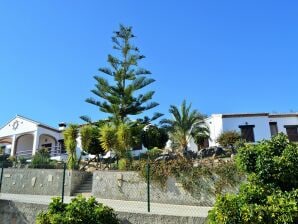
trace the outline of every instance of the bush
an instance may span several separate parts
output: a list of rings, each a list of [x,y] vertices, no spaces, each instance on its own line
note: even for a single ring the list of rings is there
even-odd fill
[[[177,158],[170,160],[163,160],[151,162],[150,169],[150,173],[152,181],[158,183],[161,187],[165,187],[167,181],[169,177],[174,177],[178,182],[182,184],[183,188],[189,192],[192,196],[196,197],[200,197],[201,192],[204,187],[212,192],[214,195],[223,191],[225,187],[233,187],[238,185],[244,178],[243,174],[237,171],[235,163],[233,161],[229,162],[220,162],[214,166],[214,165],[201,164],[195,168],[193,162],[193,161],[188,160],[184,157],[178,155]],[[146,160],[141,160],[134,168],[140,171],[141,176],[146,177]],[[215,188],[213,189],[209,189],[209,186],[203,186],[204,181],[205,177],[214,180]]]
[[[119,160],[118,165],[118,169],[124,171],[128,170],[129,168],[129,164],[130,164],[128,159],[124,158],[123,158]]]
[[[28,166],[31,168],[39,168],[50,169],[55,168],[56,162],[57,161],[51,161],[50,159],[50,155],[47,149],[43,148],[36,152],[36,153],[33,157],[30,165]]]
[[[36,224],[87,224],[85,223],[92,224],[118,224],[120,223],[116,216],[116,215],[112,209],[101,204],[96,201],[94,197],[89,198],[88,200],[82,196],[78,196],[72,200],[70,204],[63,204],[60,198],[54,198],[50,204],[47,212],[43,212],[39,213],[36,220]]]
[[[238,132],[234,131],[226,131],[228,132],[224,132],[218,137],[217,141],[220,145],[221,146],[227,148],[235,148],[235,144],[239,141],[241,140],[241,136]]]
[[[278,224],[285,223],[290,224],[298,223],[298,145],[290,143],[284,134],[279,134],[271,140],[263,141],[256,145],[247,145],[240,149],[237,158],[237,163],[239,168],[248,174],[248,182],[242,185],[238,195],[231,195],[219,196],[213,209],[208,216],[210,224],[245,224],[252,223],[257,224],[261,223]]]

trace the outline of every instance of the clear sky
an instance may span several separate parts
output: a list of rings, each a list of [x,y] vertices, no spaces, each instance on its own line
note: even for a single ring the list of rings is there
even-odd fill
[[[281,112],[298,111],[297,97],[298,73],[298,2],[293,0],[276,1],[268,0],[223,1],[181,0],[152,0],[148,1],[118,0],[111,1],[45,0],[22,0],[18,1],[0,0],[0,87],[1,107],[0,126],[18,114],[55,126],[60,121],[81,123],[79,116],[87,114],[94,119],[105,118],[104,114],[100,113],[97,108],[84,102],[86,98],[91,96],[90,91],[96,82],[92,77],[100,74],[96,69],[106,66],[107,54],[112,53],[111,33],[116,30],[120,23],[133,26],[136,37],[135,43],[146,57],[141,65],[150,70],[156,82],[148,88],[157,91],[154,100],[160,103],[159,107],[151,111],[165,112],[167,118],[169,105],[179,105],[184,98],[204,114],[218,113],[259,112]]]

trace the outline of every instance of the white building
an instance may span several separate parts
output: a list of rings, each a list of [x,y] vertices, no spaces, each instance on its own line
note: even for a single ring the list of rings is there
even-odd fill
[[[298,141],[298,113],[275,114],[265,113],[249,113],[245,114],[214,114],[205,120],[210,130],[209,146],[218,146],[217,139],[221,133],[228,131],[236,131],[240,133],[244,139],[248,142],[254,142],[259,141],[265,139],[269,139],[278,133],[284,133],[288,135],[290,141]]]
[[[61,131],[61,126],[60,130],[22,116],[17,115],[15,118],[10,121],[0,129],[0,148],[4,150],[6,154],[10,154],[12,156],[21,156],[28,157],[35,154],[38,149],[44,148],[48,148],[51,153],[52,157],[59,156],[63,151],[63,137]],[[62,127],[65,125],[61,125]]]
[[[238,131],[247,142],[254,142],[270,138],[278,133],[282,132],[288,135],[290,141],[298,141],[298,113],[279,114],[261,113],[250,113],[248,114],[213,114],[205,120],[206,124],[209,128],[210,132],[210,137],[208,141],[206,141],[206,147],[211,146],[218,146],[217,140],[221,133],[228,131]],[[52,157],[56,157],[56,159],[65,159],[64,143],[62,131],[65,127],[65,124],[60,124],[58,128],[54,128],[36,121],[18,115],[0,129],[0,148],[4,150],[6,154],[9,154],[13,156],[20,156],[29,157],[35,154],[40,148],[48,148]],[[188,147],[190,150],[197,151],[197,147],[192,138],[190,138]],[[77,140],[78,144],[76,150],[79,157],[82,151],[80,136]],[[146,152],[146,148],[141,150],[132,151],[133,155],[137,156],[142,152]]]

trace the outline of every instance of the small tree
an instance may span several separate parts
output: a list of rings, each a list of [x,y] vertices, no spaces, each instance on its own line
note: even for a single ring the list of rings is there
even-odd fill
[[[77,143],[76,139],[78,138],[79,129],[78,125],[70,124],[66,129],[63,134],[64,134],[64,141],[68,156],[67,163],[68,169],[75,169],[77,161],[77,157],[76,153]]]
[[[85,125],[80,128],[81,142],[83,150],[88,153],[94,155],[100,154],[102,151],[102,150],[99,139],[99,130],[97,127],[90,125]]]
[[[294,224],[298,223],[298,145],[291,143],[284,134],[280,134],[269,140],[263,141],[256,145],[247,145],[239,149],[237,157],[238,167],[248,175],[248,182],[241,186],[239,194],[235,195],[218,196],[214,209],[209,213],[209,224],[262,224],[266,223],[271,224]]]
[[[241,134],[235,131],[225,131],[227,132],[223,132],[217,139],[217,141],[222,147],[234,149],[237,142],[241,140]]]

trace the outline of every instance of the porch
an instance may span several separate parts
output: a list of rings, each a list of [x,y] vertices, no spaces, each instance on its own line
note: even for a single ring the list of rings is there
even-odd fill
[[[44,125],[32,120],[19,116],[18,116],[10,122],[0,130],[0,148],[2,153],[8,154],[12,156],[29,158],[36,154],[38,150],[46,148],[50,152],[51,157],[55,157],[59,156],[63,153],[64,145],[61,132],[60,130]]]

